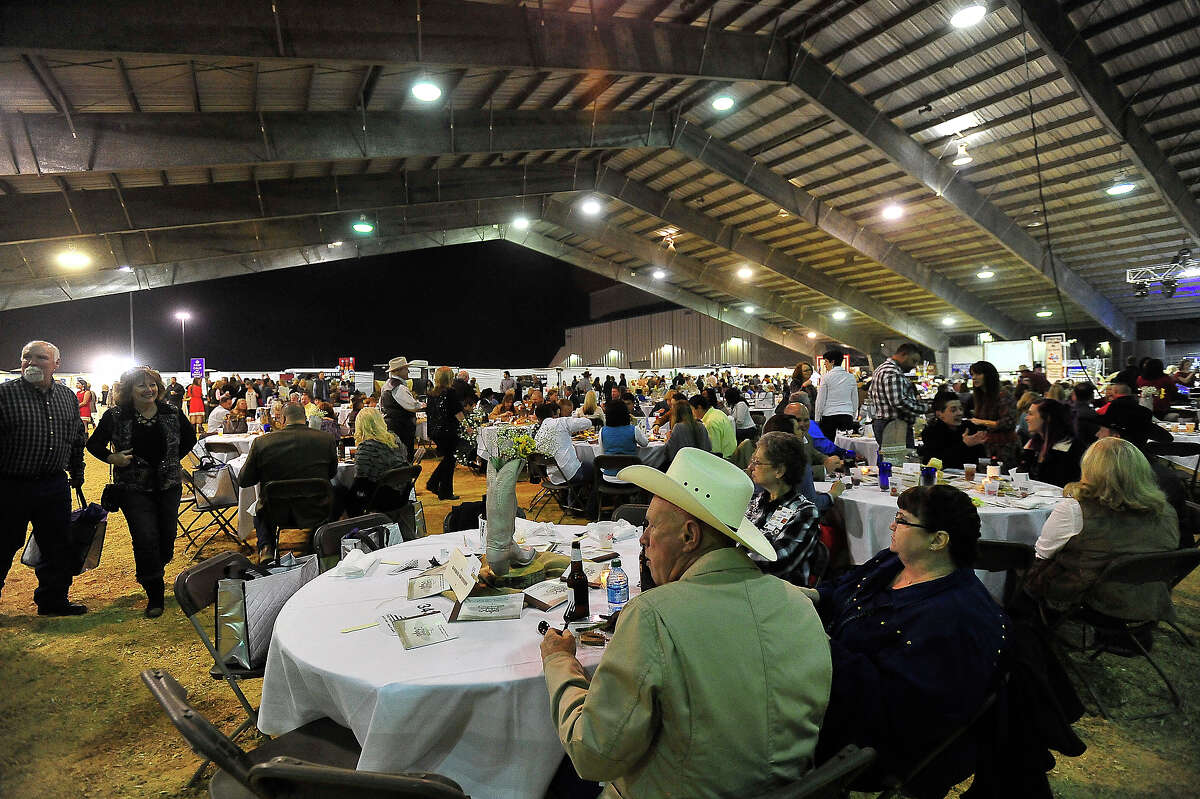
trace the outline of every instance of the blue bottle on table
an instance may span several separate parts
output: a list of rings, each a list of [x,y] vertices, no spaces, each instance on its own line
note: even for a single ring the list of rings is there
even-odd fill
[[[629,600],[628,577],[621,567],[620,558],[614,559],[607,580],[607,591],[608,607],[610,615],[615,613],[622,609]]]

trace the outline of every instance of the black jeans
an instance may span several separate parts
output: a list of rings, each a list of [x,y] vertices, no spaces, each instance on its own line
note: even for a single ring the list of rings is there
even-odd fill
[[[121,509],[127,521],[131,537],[135,561],[136,577],[139,583],[153,583],[163,580],[164,566],[173,558],[176,535],[177,517],[181,496],[181,486],[156,491],[137,491],[126,489],[121,497]]]
[[[44,565],[35,570],[39,586],[34,592],[34,600],[39,608],[51,608],[65,604],[73,576],[72,554],[67,544],[72,504],[69,485],[65,473],[56,476],[35,480],[16,480],[0,478],[0,590],[3,585],[15,555],[23,546],[27,529],[32,524],[34,537],[43,556]]]
[[[454,457],[458,444],[458,439],[456,435],[439,437],[436,441],[437,453],[441,460],[433,472],[427,483],[427,488],[432,491],[440,498],[448,497],[453,495],[453,479],[456,462]]]
[[[818,423],[819,428],[830,441],[835,441],[837,430],[845,430],[854,429],[854,417],[848,414],[840,414],[838,415],[825,415]]]

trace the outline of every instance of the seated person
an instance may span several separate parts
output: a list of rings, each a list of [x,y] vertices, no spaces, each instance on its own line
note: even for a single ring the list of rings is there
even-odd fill
[[[839,481],[833,481],[828,492],[817,492],[812,467],[819,465],[831,471],[842,463],[837,456],[825,456],[813,447],[811,439],[806,432],[801,430],[801,422],[792,415],[784,414],[776,414],[765,422],[762,433],[773,432],[784,432],[796,436],[804,448],[806,464],[799,481],[799,490],[809,501],[815,504],[819,512],[823,514],[832,508],[834,500],[839,496],[845,486]]]
[[[702,415],[700,421],[708,431],[713,453],[727,459],[732,456],[737,445],[735,429],[729,416],[715,406],[713,399],[705,393],[699,393],[689,399],[695,413]]]
[[[592,461],[581,462],[576,452],[572,438],[573,434],[592,429],[592,424],[588,419],[570,417],[564,418],[560,417],[560,407],[553,403],[543,403],[535,410],[539,425],[534,437],[537,451],[553,458],[557,466],[548,468],[552,481],[585,484],[591,481],[594,469]]]
[[[997,686],[997,662],[1006,645],[1007,617],[972,571],[980,532],[980,518],[968,494],[942,485],[910,488],[899,496],[890,547],[838,579],[804,591],[814,600],[829,636],[834,669],[830,703],[820,732],[819,759],[832,755],[848,744],[874,747],[878,753],[876,774],[904,775],[952,732],[965,724]],[[912,795],[940,795],[975,771],[976,738],[965,734],[933,761],[910,787]]]
[[[222,427],[222,432],[226,434],[248,433],[247,413],[248,415],[247,402],[245,399],[239,399],[235,404],[226,417]]]
[[[388,430],[382,413],[377,408],[365,408],[356,417],[354,438],[356,446],[355,463],[356,471],[355,480],[345,499],[347,511],[352,517],[364,513],[368,504],[374,495],[380,479],[387,471],[409,465],[405,445]],[[380,507],[400,507],[409,497],[399,497],[381,498]]]
[[[1025,591],[1051,611],[1068,611],[1086,594],[1105,567],[1118,556],[1170,551],[1180,545],[1177,515],[1158,486],[1146,458],[1132,442],[1105,436],[1092,445],[1082,457],[1080,481],[1066,486],[1063,498],[1047,518],[1035,546],[1036,558],[1025,583]],[[1127,621],[1147,621],[1164,617],[1171,607],[1170,593],[1162,582],[1142,585],[1111,585],[1088,597],[1087,606],[1092,611]]]
[[[729,388],[725,392],[726,405],[729,409],[735,426],[735,434],[738,441],[755,438],[758,434],[757,426],[750,414],[748,403],[741,393],[736,388]]]
[[[342,436],[342,431],[341,426],[338,422],[332,404],[327,401],[321,401],[316,403],[319,409],[320,429],[332,435],[339,440]]]
[[[1077,384],[1073,387],[1069,404],[1074,430],[1075,438],[1088,447],[1096,439],[1097,419],[1097,414],[1092,404],[1095,396],[1095,389],[1093,383],[1085,381]]]
[[[668,467],[680,450],[685,447],[693,447],[707,452],[711,451],[711,444],[707,429],[695,419],[691,404],[678,393],[672,408],[667,443],[667,453],[663,470]]]
[[[820,464],[825,466],[826,473],[830,474],[844,466],[844,460],[854,461],[855,456],[853,452],[837,447],[826,437],[815,422],[811,420],[808,408],[801,403],[789,403],[785,408],[784,413],[797,419],[798,423],[797,428],[805,431],[813,450],[817,453],[826,456]]]
[[[347,418],[347,425],[352,431],[356,430],[356,420],[358,415],[364,407],[364,399],[361,394],[357,393],[351,397],[350,403],[351,405],[351,410]]]
[[[645,414],[636,400],[635,396],[631,393],[626,393],[622,395],[622,401],[626,406],[631,417],[638,418],[644,418]]]
[[[337,469],[336,438],[307,426],[305,408],[295,403],[288,403],[283,410],[284,427],[266,434],[252,444],[249,455],[238,476],[238,486],[245,488],[278,480],[309,478],[334,479]],[[264,496],[260,496],[255,518],[259,558],[273,558],[276,548],[276,525]],[[331,509],[312,503],[297,503],[293,510],[293,519],[279,519],[279,523],[295,522],[314,527],[326,521]]]
[[[515,391],[509,388],[504,394],[500,402],[489,413],[489,418],[493,420],[504,421],[510,421],[517,413],[515,397]]]
[[[1027,471],[1032,479],[1062,487],[1079,479],[1080,463],[1085,447],[1074,439],[1069,410],[1064,404],[1051,399],[1039,399],[1031,405],[1027,417],[1030,439],[1022,450],[1020,471]]]
[[[490,413],[493,408],[497,404],[494,399],[494,391],[490,388],[484,388],[479,393],[479,400],[477,404],[477,409],[486,416]]]
[[[939,459],[945,468],[959,468],[966,464],[976,464],[979,460],[987,457],[985,443],[988,431],[977,429],[972,423],[963,421],[964,413],[962,403],[956,393],[940,392],[935,396],[932,407],[936,419],[926,426],[922,434],[922,443],[919,449],[921,463],[928,463],[931,458]]]
[[[581,418],[586,418],[590,420],[598,420],[603,425],[605,418],[603,409],[598,405],[597,394],[595,390],[589,390],[585,395],[581,406],[575,410],[574,415]]]
[[[646,447],[649,443],[645,431],[638,425],[633,424],[626,403],[612,401],[605,405],[605,425],[600,431],[599,442],[601,454],[638,456],[637,446]],[[617,469],[604,469],[604,475],[615,476]]]
[[[540,645],[555,730],[580,777],[608,782],[607,797],[758,797],[797,780],[813,767],[813,749],[828,694],[830,668],[826,640],[812,606],[796,587],[761,572],[740,546],[769,560],[776,556],[772,547],[743,515],[751,496],[752,483],[737,467],[709,453],[684,448],[666,474],[648,466],[627,466],[618,476],[654,494],[641,541],[656,588],[631,597],[592,677],[576,657],[573,634],[549,629]],[[689,486],[701,484],[706,491],[696,494]]]
[[[676,399],[683,399],[682,395],[674,389],[670,389],[665,394],[662,399],[655,403],[651,410],[650,414],[653,418],[652,426],[656,429],[661,427],[665,424],[670,425],[670,418],[673,406]]]
[[[750,462],[749,474],[756,487],[745,516],[760,530],[774,548],[778,560],[770,561],[751,553],[751,558],[756,561],[765,573],[773,574],[795,585],[807,586],[814,582],[818,566],[813,559],[821,551],[817,507],[799,491],[801,479],[808,465],[803,444],[795,435],[779,431],[764,434],[760,437]]]
[[[206,430],[207,433],[215,433],[222,430],[226,418],[229,414],[233,406],[234,401],[231,394],[227,393],[221,393],[218,398],[218,405],[212,409],[207,419]]]

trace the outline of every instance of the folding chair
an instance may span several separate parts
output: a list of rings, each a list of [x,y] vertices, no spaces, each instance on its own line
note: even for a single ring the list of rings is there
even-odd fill
[[[596,500],[596,521],[600,521],[603,512],[605,496],[624,498],[635,497],[643,492],[639,486],[620,479],[614,475],[606,475],[604,469],[619,470],[627,466],[638,465],[642,462],[636,455],[597,455],[594,461],[593,484]]]
[[[876,756],[875,750],[869,747],[862,749],[852,744],[845,747],[833,757],[808,773],[799,780],[781,788],[764,794],[759,794],[759,799],[840,799],[848,793],[850,784],[874,763]]]
[[[566,516],[568,509],[577,510],[571,506],[571,486],[568,482],[555,481],[550,478],[548,468],[557,465],[553,458],[539,453],[533,453],[528,460],[528,466],[531,481],[540,483],[541,487],[530,503],[528,513],[532,519],[537,520],[552,498],[557,503],[562,511],[558,524]]]
[[[1179,457],[1183,458],[1194,457],[1191,479],[1189,483],[1188,496],[1196,496],[1197,476],[1200,471],[1200,443],[1184,442],[1169,442],[1159,443],[1151,442],[1146,445],[1146,451],[1150,454],[1165,457]]]
[[[372,496],[368,501],[365,510],[386,513],[394,512],[409,504],[412,488],[422,472],[422,466],[414,464],[389,470],[381,475]]]
[[[393,520],[384,513],[369,513],[367,514],[323,524],[313,533],[313,550],[317,556],[320,573],[326,571],[338,562],[341,554],[340,541],[345,534],[357,528],[361,529],[390,524]]]
[[[1093,641],[1081,640],[1080,651],[1092,653],[1089,659],[1094,660],[1106,652],[1127,657],[1139,654],[1147,660],[1166,685],[1174,710],[1182,710],[1182,698],[1159,664],[1150,655],[1148,649],[1139,639],[1139,634],[1151,636],[1161,618],[1145,621],[1127,621],[1092,611],[1087,604],[1089,597],[1107,584],[1144,585],[1163,582],[1170,590],[1200,564],[1200,549],[1184,549],[1156,553],[1121,556],[1112,561],[1073,608],[1047,624],[1052,635],[1048,636],[1058,656],[1076,675],[1085,686],[1103,716],[1111,720],[1111,716],[1089,679],[1075,664],[1063,649],[1063,643],[1055,633],[1068,620],[1087,625],[1108,636],[1097,635]],[[1138,719],[1168,715],[1172,710],[1166,710],[1134,717]],[[1128,650],[1113,648],[1119,640],[1132,645]],[[1185,644],[1191,645],[1190,639],[1183,635]]]
[[[393,799],[470,799],[457,783],[442,775],[430,773],[383,773],[363,771],[305,762],[296,758],[276,757],[250,768],[249,776],[251,785],[265,796],[280,797],[304,797],[308,799],[379,799],[384,796]]]
[[[644,527],[646,523],[646,513],[649,505],[644,504],[625,504],[616,508],[613,512],[611,517],[613,521],[625,520],[635,527]]]
[[[180,510],[176,520],[189,542],[184,551],[196,544],[197,548],[191,559],[198,560],[203,549],[216,537],[223,534],[240,547],[249,549],[247,544],[238,537],[236,522],[238,507],[239,489],[231,471],[223,464],[216,468],[196,468],[190,473],[182,469],[182,484],[191,496],[190,502]],[[210,486],[220,487],[221,474],[227,472],[230,483],[228,495],[223,498]],[[206,489],[197,478],[198,475],[216,479],[216,483],[205,483],[211,487]],[[197,543],[202,535],[215,525],[217,529],[202,542]],[[186,511],[197,515],[185,525],[182,517]],[[197,520],[205,520],[202,526],[196,528]]]
[[[1025,544],[982,539],[977,542],[978,549],[974,569],[992,572],[1005,572],[1006,576],[1001,605],[1007,608],[1023,582],[1025,574],[1033,562],[1035,555],[1034,548]]]
[[[181,572],[174,581],[174,593],[179,605],[212,658],[213,664],[209,672],[212,679],[225,681],[234,693],[247,716],[230,737],[230,741],[257,722],[257,711],[249,702],[238,684],[239,680],[262,678],[263,669],[241,669],[229,667],[221,661],[214,642],[199,620],[201,613],[214,605],[217,598],[217,582],[230,571],[240,571],[253,565],[245,556],[237,552],[223,552]],[[207,764],[207,760],[195,773],[189,785],[196,783]]]
[[[333,505],[333,486],[329,479],[321,478],[301,478],[267,482],[262,487],[263,502],[271,524],[275,529],[275,550],[272,554],[272,560],[278,556],[278,531],[284,529],[315,530],[329,519]]]
[[[141,672],[141,679],[193,751],[206,759],[197,775],[212,761],[219,769],[210,782],[209,794],[214,799],[244,799],[250,797],[277,796],[251,784],[251,770],[257,764],[279,757],[298,758],[344,769],[354,769],[362,752],[352,732],[327,718],[314,721],[284,735],[275,738],[248,752],[244,751],[231,739],[225,736],[188,702],[186,690],[166,671],[155,669]]]

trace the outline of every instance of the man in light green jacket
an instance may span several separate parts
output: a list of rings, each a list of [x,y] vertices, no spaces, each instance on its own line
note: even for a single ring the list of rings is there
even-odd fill
[[[775,549],[744,516],[754,486],[744,472],[721,458],[691,447],[679,451],[666,474],[645,466],[626,467],[618,476],[653,493],[642,542],[657,588],[633,597],[621,613],[618,628],[590,681],[576,657],[573,635],[549,630],[541,646],[553,717],[566,751],[581,778],[606,782],[606,797],[748,797],[796,780],[813,767],[813,754],[830,691],[831,665],[827,638],[813,606],[796,587],[759,571],[744,549],[774,561]]]

